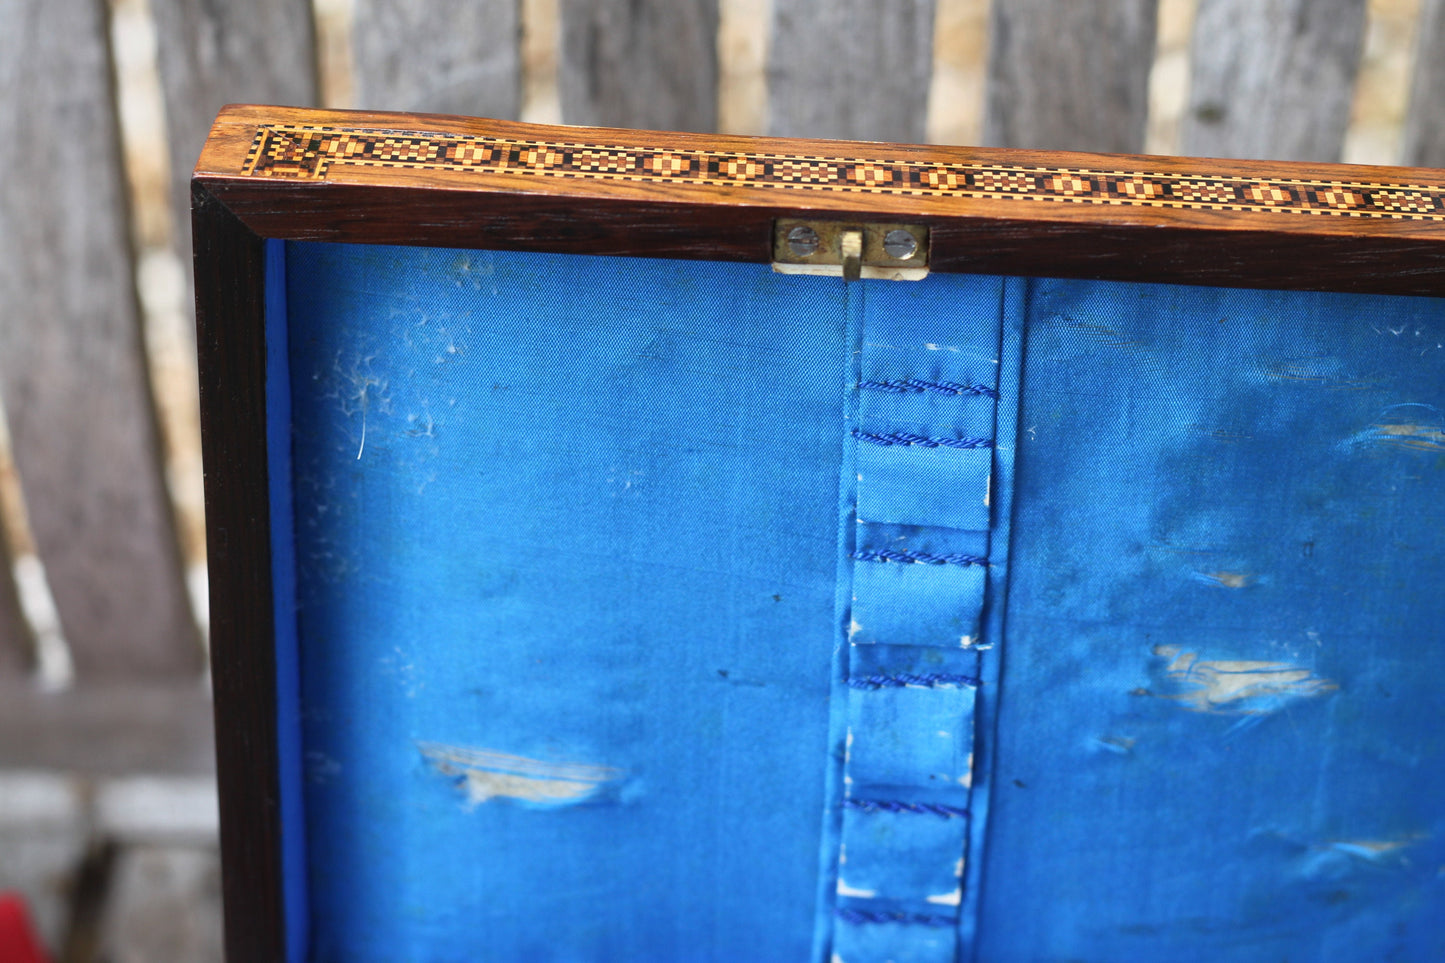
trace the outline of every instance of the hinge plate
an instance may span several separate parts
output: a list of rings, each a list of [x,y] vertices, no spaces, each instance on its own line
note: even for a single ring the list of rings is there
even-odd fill
[[[895,223],[870,223],[823,221],[799,219],[779,219],[774,222],[772,268],[779,273],[840,276],[846,279],[919,280],[927,276],[929,259],[929,229],[925,226]]]

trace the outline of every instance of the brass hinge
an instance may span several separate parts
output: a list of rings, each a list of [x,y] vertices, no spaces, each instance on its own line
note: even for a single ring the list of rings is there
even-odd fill
[[[779,219],[774,223],[772,268],[779,273],[841,276],[847,281],[860,279],[919,280],[927,276],[929,259],[929,228],[917,225],[901,224],[872,224],[794,219]]]

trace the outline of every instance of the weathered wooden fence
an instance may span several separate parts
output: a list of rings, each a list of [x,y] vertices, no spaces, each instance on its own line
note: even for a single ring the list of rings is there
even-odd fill
[[[205,615],[192,361],[187,326],[187,177],[215,111],[226,102],[267,102],[446,112],[591,124],[911,141],[960,130],[996,146],[1143,151],[1170,96],[1178,100],[1165,142],[1188,154],[1338,161],[1350,127],[1379,121],[1359,79],[1367,42],[1388,17],[1395,26],[1394,81],[1403,110],[1393,161],[1445,167],[1445,0],[822,0],[122,0],[0,0],[0,293],[0,539],[0,767],[89,773],[206,773],[210,766],[209,710],[203,686]]]

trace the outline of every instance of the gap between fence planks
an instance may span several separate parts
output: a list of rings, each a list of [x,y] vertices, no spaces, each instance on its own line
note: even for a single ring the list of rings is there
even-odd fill
[[[238,4],[218,4],[194,0],[125,0],[150,5],[154,20],[160,101],[158,109],[166,121],[167,171],[171,204],[164,219],[165,237],[152,237],[136,232],[145,282],[147,347],[165,449],[167,472],[186,568],[190,599],[202,638],[208,629],[204,521],[199,466],[199,438],[188,205],[190,172],[216,112],[232,98],[253,96],[271,102],[315,103],[317,88],[316,41],[310,0],[259,0]],[[179,276],[170,304],[154,296],[164,287],[155,276]],[[128,157],[137,168],[147,145],[128,144]],[[132,169],[132,191],[137,210],[144,204]]]

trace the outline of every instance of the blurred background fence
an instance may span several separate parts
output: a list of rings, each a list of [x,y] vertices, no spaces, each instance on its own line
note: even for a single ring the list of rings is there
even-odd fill
[[[60,961],[219,959],[211,720],[204,673],[207,612],[188,243],[187,178],[214,114],[228,101],[412,110],[579,124],[1005,146],[1445,166],[1445,0],[325,0],[0,0],[0,622],[0,889],[21,888]]]

